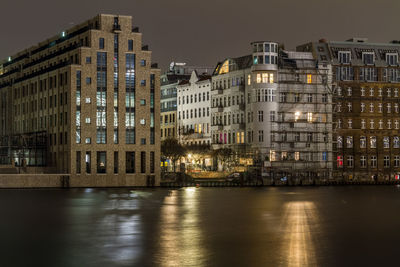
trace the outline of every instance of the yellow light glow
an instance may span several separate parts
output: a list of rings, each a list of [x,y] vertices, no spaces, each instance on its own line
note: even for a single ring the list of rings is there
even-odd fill
[[[229,62],[230,61],[226,60],[221,67],[219,71],[219,74],[224,74],[229,72]]]
[[[308,122],[312,122],[313,120],[313,113],[309,112],[307,114],[307,120]]]
[[[248,85],[251,85],[251,75],[248,75]]]
[[[258,73],[256,77],[256,81],[257,83],[261,83],[261,74]]]
[[[296,112],[295,113],[295,121],[297,121],[300,117],[301,113],[298,111]]]
[[[270,82],[270,83],[274,83],[274,74],[272,73],[269,74]]]
[[[264,83],[268,83],[268,73],[263,73],[262,76],[262,82]]]
[[[307,74],[307,83],[310,84],[312,83],[312,75],[311,74]]]

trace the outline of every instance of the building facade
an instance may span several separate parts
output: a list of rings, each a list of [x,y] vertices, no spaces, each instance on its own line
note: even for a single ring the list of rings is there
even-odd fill
[[[138,186],[159,184],[160,174],[160,130],[158,120],[160,113],[160,71],[156,66],[151,64],[151,53],[146,46],[142,46],[142,34],[132,27],[132,17],[102,14],[10,57],[0,64],[3,73],[0,77],[0,97],[8,101],[2,119],[6,120],[1,126],[0,132],[2,136],[2,155],[10,164],[18,166],[41,167],[43,172],[69,173],[71,186]]]
[[[398,59],[400,50],[400,44],[397,40],[390,43],[369,43],[365,38],[354,38],[343,42],[327,41],[323,39],[318,42],[309,43],[298,47],[298,51],[311,51],[318,62],[327,62],[333,65],[334,75],[333,99],[334,105],[333,119],[334,123],[334,140],[335,174],[338,179],[396,179],[400,173],[399,114],[399,93],[400,72]]]
[[[177,117],[177,86],[183,81],[190,79],[192,71],[196,71],[201,74],[212,74],[212,68],[206,67],[187,66],[186,63],[178,63],[172,62],[168,71],[161,75],[161,115],[160,119],[161,127],[161,140],[164,140],[168,138],[178,138]]]
[[[279,49],[279,44],[272,42],[253,42],[252,47],[252,54],[244,57],[228,59],[218,64],[212,78],[212,135],[215,148],[224,147],[229,147],[241,158],[253,158],[253,164],[260,166],[264,175],[276,178],[288,177],[299,178],[312,177],[329,178],[332,171],[332,149],[330,143],[332,122],[331,109],[332,98],[328,94],[331,81],[331,69],[329,65],[317,65],[311,53],[300,53]]]
[[[211,145],[211,131],[210,108],[211,76],[209,75],[198,75],[196,71],[193,71],[189,80],[182,81],[177,87],[178,111],[178,139],[181,144],[186,145],[197,145],[201,144],[206,145]]]

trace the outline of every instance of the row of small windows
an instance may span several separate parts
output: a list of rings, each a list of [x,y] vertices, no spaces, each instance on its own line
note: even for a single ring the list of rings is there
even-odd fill
[[[60,73],[58,76],[58,80],[57,79],[57,75],[52,76],[47,79],[44,79],[39,81],[33,82],[28,85],[21,86],[20,88],[15,88],[14,91],[14,99],[18,99],[22,97],[32,96],[33,95],[37,94],[38,90],[38,86],[39,88],[39,92],[41,92],[48,89],[51,89],[67,85],[68,83],[68,73],[66,72],[64,73]]]
[[[283,92],[279,94],[279,102],[283,103],[288,102],[297,102],[295,103],[302,102],[312,103],[315,101],[319,102],[320,101],[323,103],[327,103],[329,99],[328,98],[328,94],[318,94],[308,93],[306,94],[294,93]]]
[[[198,124],[194,124],[186,125],[182,127],[183,133],[180,128],[179,130],[179,134],[196,133],[207,133],[207,135],[210,131],[210,127],[209,123],[200,123]]]
[[[178,97],[178,105],[182,105],[192,103],[197,103],[197,100],[200,104],[200,102],[209,101],[210,97],[209,92],[204,92],[202,93],[187,95],[186,96]],[[185,100],[186,98],[186,102]],[[182,103],[181,101],[182,99]]]
[[[375,96],[382,97],[384,96],[389,97],[399,97],[399,92],[398,88],[388,88],[384,89],[380,88],[366,88],[362,87],[361,89],[360,87],[360,95],[364,97],[366,96],[375,97]],[[345,88],[337,87],[336,90],[338,96],[353,96],[353,88],[349,87]]]
[[[229,106],[244,104],[244,95],[237,95],[235,96],[231,96],[225,97],[227,96],[221,97],[214,97],[212,100],[212,108],[219,107],[231,107]]]
[[[274,150],[270,150],[270,161],[280,161],[278,160],[285,161],[290,160],[301,161],[299,160],[306,161],[327,161],[328,159],[328,153],[327,151],[317,152],[303,152],[297,151],[293,152],[283,151],[279,152]]]
[[[99,38],[99,49],[105,49],[105,39],[103,38]],[[133,40],[129,39],[127,44],[128,46],[128,51],[133,51]]]
[[[226,133],[219,132],[221,133],[216,133],[212,134],[213,138],[212,139],[214,144],[244,144],[245,142],[245,134],[243,131],[240,131],[236,132],[231,132]]]
[[[354,168],[354,156],[351,155],[346,157],[346,166],[344,166],[344,158],[342,155],[338,155],[337,158],[337,168],[341,168],[345,167],[350,168]],[[370,156],[369,159],[369,167],[373,168],[377,168],[378,161],[378,157],[376,156]],[[389,155],[385,155],[382,160],[384,169],[385,168],[390,168],[391,166],[391,159]],[[368,156],[362,155],[361,154],[359,163],[361,168],[366,168],[368,163],[367,162]],[[392,163],[395,168],[400,167],[400,156],[398,155],[397,155],[393,157],[393,163]]]
[[[359,70],[358,77],[360,81],[364,81],[371,82],[378,81],[378,69],[371,67],[360,67]],[[345,81],[353,81],[355,78],[354,68],[349,66],[341,66],[335,68],[336,72],[336,80]],[[385,68],[382,70],[382,74],[379,79],[380,80],[386,82],[400,82],[400,69],[390,68]]]
[[[399,113],[399,104],[397,103],[379,103],[375,106],[375,103],[371,103],[367,104],[362,102],[361,104],[360,102],[360,112],[363,113],[369,111],[367,112],[373,113],[376,111],[379,113],[383,113],[385,109],[386,113],[391,113],[392,111],[392,106],[395,113]],[[349,102],[345,105],[347,112],[353,112],[353,103]],[[342,112],[343,110],[343,106],[341,102],[340,102],[336,104],[336,112]],[[377,109],[374,107],[377,106]]]
[[[209,117],[210,115],[209,107],[205,108],[202,108],[186,110],[187,111],[183,110],[182,113],[182,117],[181,115],[181,111],[178,112],[178,118],[179,120],[184,119],[194,118]]]
[[[257,43],[253,44],[253,53],[259,53],[268,52],[277,53],[278,51],[278,46],[277,44],[269,43]]]
[[[67,112],[63,113],[62,113],[45,116],[42,116],[38,118],[29,119],[23,120],[19,120],[14,122],[14,129],[18,132],[24,132],[40,130],[44,130],[48,128],[49,127],[57,127],[57,120],[58,122],[58,126],[67,125],[68,123],[68,119]]]
[[[367,51],[369,52],[362,52],[361,58],[364,65],[374,65],[376,59],[375,52],[371,51]],[[350,64],[351,62],[352,57],[351,55],[351,51],[339,51],[338,54],[338,59],[339,63],[344,64]],[[398,64],[398,53],[386,53],[385,56],[386,63],[391,66],[397,66]]]
[[[149,153],[145,151],[141,151],[139,155],[140,155],[140,173],[145,173],[149,171],[150,173],[155,173],[155,152],[151,151]],[[97,161],[96,164],[96,172],[101,174],[102,173],[107,173],[107,166],[110,164],[107,164],[107,151],[96,151],[96,157]],[[136,151],[125,151],[125,173],[136,173]],[[92,171],[92,161],[91,152],[87,151],[84,156],[85,169],[85,173],[90,174]],[[81,162],[82,160],[82,155],[81,151],[76,151],[76,173],[79,174],[82,172]],[[119,157],[119,153],[115,150],[113,161],[113,171],[115,174],[119,172],[119,163],[120,165]],[[148,171],[146,166],[150,166]],[[150,163],[147,165],[147,160]]]
[[[245,122],[244,119],[244,113],[231,113],[233,114],[228,113],[228,114],[221,115],[217,115],[212,117],[212,125],[215,126],[223,125],[224,126],[234,124],[242,124]]]
[[[368,128],[369,129],[392,129],[393,125],[391,119],[386,120],[386,124],[385,124],[383,119],[380,119],[376,125],[376,120],[372,119],[369,119]],[[367,120],[365,119],[361,119],[360,123],[361,129],[367,129]],[[353,119],[347,119],[347,128],[349,129],[353,129]],[[342,119],[338,119],[337,122],[337,128],[339,129],[344,128]],[[396,120],[394,120],[394,129],[399,129],[399,122],[396,118]]]
[[[238,77],[234,77],[226,79],[222,79],[213,81],[211,90],[219,90],[228,89],[231,87],[240,86],[244,85],[244,77],[242,76],[236,76]]]
[[[247,84],[250,85],[251,85],[252,82],[261,83],[274,83],[274,74],[272,73],[258,73],[254,76],[253,74],[253,81],[252,79],[252,75],[249,74],[247,77]]]
[[[396,148],[400,148],[400,141],[399,136],[389,137],[390,136],[386,136],[382,137],[382,147],[386,149],[391,148],[389,147]],[[354,146],[354,141],[353,136],[346,136],[345,138],[342,136],[337,136],[337,148],[353,148]],[[377,137],[375,136],[370,136],[369,139],[369,148],[377,148]],[[360,136],[359,141],[359,147],[362,148],[367,148],[367,137],[365,136]],[[346,146],[344,146],[344,141],[346,142]],[[392,147],[391,144],[391,139],[392,141]]]
[[[47,99],[46,97],[38,100],[34,100],[29,102],[25,102],[20,104],[14,105],[14,114],[17,115],[28,115],[27,112],[34,112],[40,110],[47,109]],[[57,107],[57,102],[59,106],[66,105],[67,105],[68,100],[67,96],[67,92],[63,93],[58,94],[60,95],[49,96],[48,101],[48,107],[50,108]]]

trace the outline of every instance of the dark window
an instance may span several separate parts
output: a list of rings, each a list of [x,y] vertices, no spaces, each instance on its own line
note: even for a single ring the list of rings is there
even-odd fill
[[[91,77],[86,77],[86,84],[91,84]]]
[[[150,172],[153,173],[155,172],[155,154],[154,152],[150,152]]]
[[[133,40],[128,40],[128,49],[129,51],[133,51]]]
[[[104,38],[99,38],[99,49],[104,49]]]
[[[97,152],[97,173],[106,173],[106,152],[104,151],[101,151]]]
[[[146,171],[146,152],[142,151],[141,154],[141,173],[145,173]]]
[[[141,60],[141,66],[146,66],[146,60]]]
[[[146,138],[141,138],[141,145],[145,145],[146,143]]]
[[[87,64],[91,64],[91,57],[86,57],[86,62]]]
[[[114,152],[114,172],[115,174],[118,173],[118,152]]]
[[[81,151],[77,151],[76,154],[76,173],[79,173],[77,174],[81,173]]]
[[[135,152],[126,152],[126,173],[135,173]]]

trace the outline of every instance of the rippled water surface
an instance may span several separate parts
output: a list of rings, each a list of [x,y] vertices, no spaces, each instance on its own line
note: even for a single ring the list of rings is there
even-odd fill
[[[165,189],[143,190],[119,189],[35,190],[0,190],[0,266],[80,266],[84,267],[97,266],[267,266],[400,266],[400,188],[395,186],[361,186],[357,187],[229,188],[188,188],[173,190]]]

